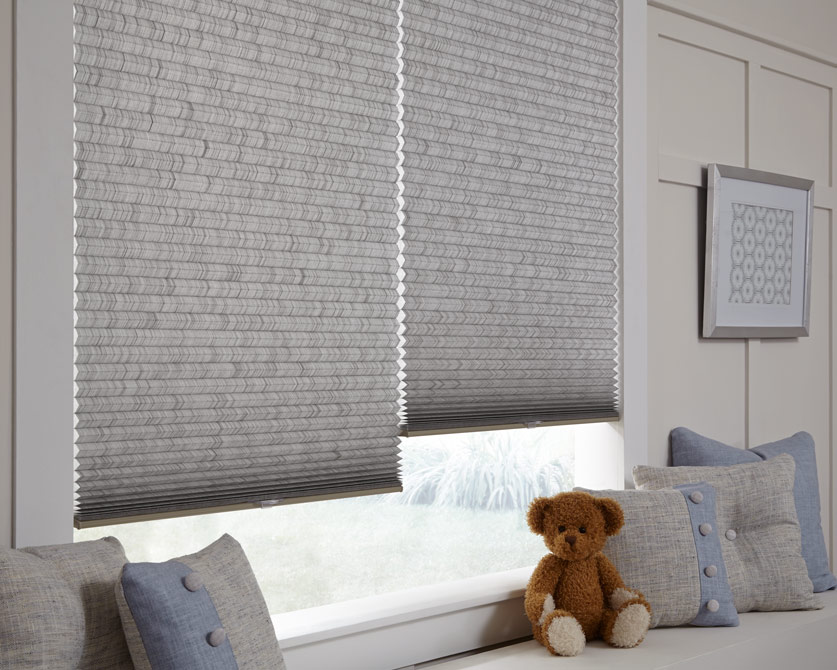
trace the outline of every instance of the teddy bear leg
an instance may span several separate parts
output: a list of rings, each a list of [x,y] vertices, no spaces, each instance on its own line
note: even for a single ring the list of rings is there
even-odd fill
[[[546,617],[541,627],[540,641],[552,653],[559,656],[577,656],[583,651],[586,640],[582,627],[572,614],[564,610],[556,610]]]
[[[642,598],[633,598],[623,603],[615,610],[608,610],[604,613],[601,626],[602,638],[613,647],[628,648],[634,647],[641,643],[650,625],[651,615],[650,607]]]

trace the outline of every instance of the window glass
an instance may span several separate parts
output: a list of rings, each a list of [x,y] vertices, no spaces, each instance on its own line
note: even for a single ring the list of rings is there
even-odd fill
[[[404,490],[399,493],[135,523],[75,531],[76,542],[114,535],[122,541],[130,561],[161,561],[198,550],[227,531],[242,544],[252,564],[272,613],[277,613],[532,565],[546,552],[540,538],[529,532],[524,515],[533,497],[569,490],[575,485],[615,487],[617,470],[611,465],[622,457],[613,450],[616,432],[608,423],[414,437],[403,440],[402,462]]]

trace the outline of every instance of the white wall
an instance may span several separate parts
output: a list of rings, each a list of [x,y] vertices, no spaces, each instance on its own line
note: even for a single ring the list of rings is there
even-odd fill
[[[649,427],[649,461],[657,465],[667,464],[669,430],[680,424],[738,447],[754,446],[806,429],[816,439],[826,543],[836,540],[832,522],[835,497],[830,485],[836,460],[832,457],[834,298],[831,264],[837,250],[831,231],[834,191],[833,87],[837,84],[837,69],[819,58],[801,56],[804,47],[837,25],[837,3],[828,0],[787,3],[689,1],[698,9],[708,4],[737,21],[734,31],[718,25],[717,16],[685,16],[682,3],[655,2],[648,15],[648,103],[649,125],[648,141]],[[705,165],[712,161],[815,179],[815,198],[810,337],[784,340],[701,340],[698,333],[703,260],[701,239],[705,218]],[[751,16],[755,38],[744,35],[740,26]],[[835,45],[825,40],[819,47],[837,53]],[[800,41],[794,48],[780,45]]]
[[[12,0],[0,0],[0,546],[11,546],[12,470],[12,108],[13,104],[12,89],[13,54],[12,31]]]

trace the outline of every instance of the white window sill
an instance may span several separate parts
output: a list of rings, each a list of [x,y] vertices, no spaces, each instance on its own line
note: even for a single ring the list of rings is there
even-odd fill
[[[340,659],[341,670],[391,670],[527,636],[532,630],[523,610],[523,594],[533,566],[446,583],[439,584],[304,610],[274,615],[272,619],[284,654],[288,670],[320,670],[334,665],[335,659]]]
[[[629,650],[613,649],[601,641],[590,642],[580,656],[572,659],[572,667],[581,670],[659,670],[673,668],[680,670],[739,670],[743,668],[758,668],[770,670],[834,668],[837,655],[837,591],[822,593],[825,604],[824,610],[781,612],[753,612],[740,615],[740,626],[730,628],[702,628],[686,626],[651,630],[641,645]],[[516,667],[531,670],[555,670],[560,660],[550,654],[537,642],[530,640],[434,665],[432,670],[508,670]]]

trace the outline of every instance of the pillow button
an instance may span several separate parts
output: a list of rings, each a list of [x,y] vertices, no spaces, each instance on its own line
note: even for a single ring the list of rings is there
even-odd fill
[[[706,576],[711,578],[716,576],[717,572],[717,567],[714,565],[709,565],[711,566],[707,566],[704,570],[704,573]]]
[[[183,578],[183,583],[186,589],[191,592],[195,592],[199,590],[203,587],[203,583],[200,575],[196,572],[191,572]]]
[[[712,532],[712,528],[711,524],[707,523],[702,523],[699,527],[699,531],[702,536],[707,536]]]
[[[226,639],[226,631],[222,628],[217,628],[209,634],[208,639],[208,643],[213,647],[217,647],[224,643]]]
[[[736,539],[737,535],[736,531],[732,529],[730,529],[726,531],[725,536],[727,539],[731,541]]]
[[[718,611],[720,606],[718,601],[714,599],[710,599],[706,604],[707,610],[713,613]]]
[[[689,495],[689,499],[694,503],[699,504],[703,501],[704,497],[701,491],[694,491]]]

